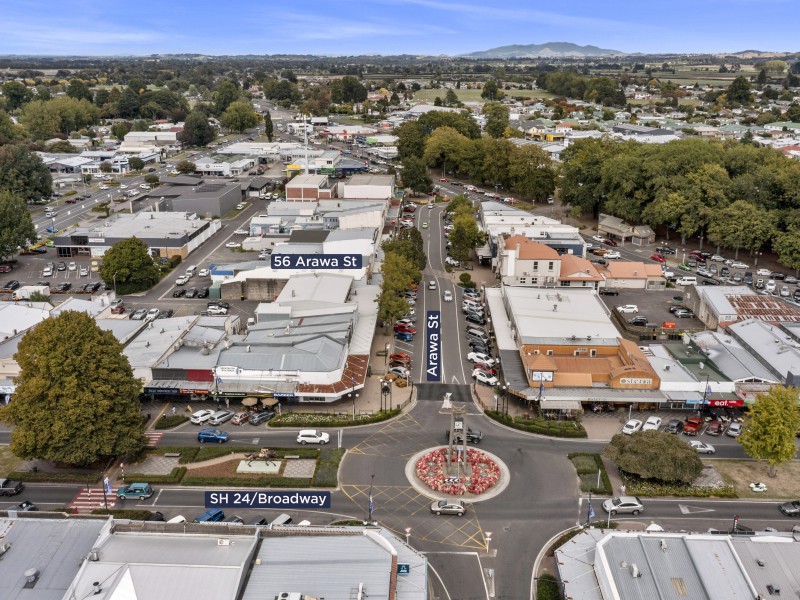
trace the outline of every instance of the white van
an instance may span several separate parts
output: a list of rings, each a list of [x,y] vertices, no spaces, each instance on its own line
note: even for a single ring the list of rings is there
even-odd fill
[[[186,523],[186,518],[183,516],[179,515],[177,516],[172,518],[167,521],[167,523],[171,523],[175,524]]]
[[[185,273],[187,277],[191,278],[195,276],[196,275],[198,270],[197,266],[192,265],[187,268]]]
[[[694,276],[685,276],[677,278],[675,283],[680,286],[697,285],[697,278]]]
[[[292,517],[285,513],[280,515],[269,524],[269,528],[280,526],[288,525],[292,523]]]

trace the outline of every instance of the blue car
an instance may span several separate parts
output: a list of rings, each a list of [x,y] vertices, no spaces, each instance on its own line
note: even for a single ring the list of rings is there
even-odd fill
[[[57,233],[58,231],[57,227],[49,226],[47,227],[46,228],[46,232],[51,233]]]
[[[396,332],[394,338],[400,340],[400,341],[411,342],[413,341],[413,335],[410,333],[400,331],[402,332]]]
[[[194,523],[213,522],[217,522],[222,521],[225,517],[224,512],[220,509],[216,508],[212,508],[203,513],[197,517],[193,521]]]
[[[229,434],[226,432],[217,429],[209,428],[200,430],[198,434],[198,441],[202,443],[207,442],[215,442],[220,443],[227,442],[229,438]]]

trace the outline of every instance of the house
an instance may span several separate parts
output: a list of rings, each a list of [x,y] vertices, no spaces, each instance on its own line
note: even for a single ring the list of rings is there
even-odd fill
[[[614,216],[600,213],[599,217],[598,234],[621,240],[623,246],[629,237],[632,244],[641,246],[651,244],[655,242],[655,233],[648,225],[633,225],[627,224],[624,220]]]
[[[571,254],[561,254],[546,244],[532,240],[522,235],[501,236],[499,240],[501,247],[498,254],[498,265],[497,272],[503,285],[530,287],[558,287],[563,288],[584,287],[593,289],[604,280],[593,264],[584,258]]]
[[[633,261],[611,260],[607,266],[598,269],[605,281],[604,286],[618,288],[633,289],[662,290],[666,288],[666,280],[660,265]]]

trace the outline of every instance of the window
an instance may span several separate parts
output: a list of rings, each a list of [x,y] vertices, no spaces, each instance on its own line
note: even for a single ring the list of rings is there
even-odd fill
[[[552,356],[553,354],[553,350],[546,350],[546,355],[548,356]]]
[[[532,277],[531,279],[531,283],[533,284],[537,284],[538,282],[538,278],[536,277]]]
[[[527,280],[524,276],[523,278],[520,278],[519,281],[520,284],[526,284]]]
[[[596,357],[597,355],[597,351],[594,349],[593,349],[589,351],[589,356],[592,357]]]
[[[563,287],[570,287],[570,281],[561,280],[560,282],[560,286]]]
[[[552,271],[554,268],[554,262],[552,261],[551,260],[548,264],[548,270]]]
[[[538,270],[538,261],[534,261],[533,264],[533,270]]]

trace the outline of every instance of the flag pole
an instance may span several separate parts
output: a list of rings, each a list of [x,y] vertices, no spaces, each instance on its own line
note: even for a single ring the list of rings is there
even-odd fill
[[[372,474],[371,477],[369,492],[368,516],[368,523],[372,523],[373,508],[373,498],[372,493],[374,477],[374,474]]]

